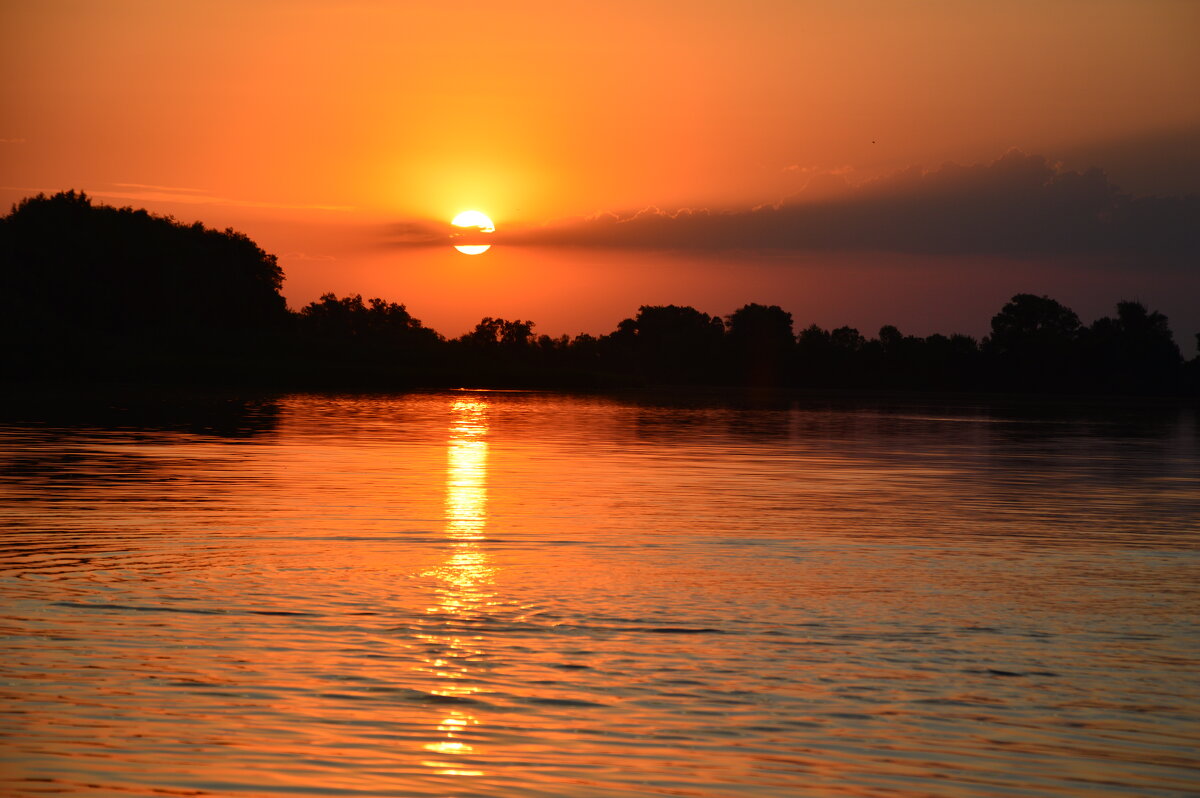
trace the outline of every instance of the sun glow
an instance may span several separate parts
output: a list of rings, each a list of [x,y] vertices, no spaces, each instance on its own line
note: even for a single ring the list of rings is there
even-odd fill
[[[481,211],[469,210],[458,214],[452,221],[452,225],[465,230],[461,233],[454,233],[451,239],[457,239],[469,233],[478,234],[488,234],[495,231],[495,226],[491,219]],[[474,255],[486,252],[491,246],[487,244],[464,244],[455,244],[456,249],[465,254]]]
[[[479,228],[480,232],[487,233],[494,232],[495,228],[491,219],[485,214],[476,210],[468,210],[459,214],[453,219],[452,224],[458,227],[472,227]]]

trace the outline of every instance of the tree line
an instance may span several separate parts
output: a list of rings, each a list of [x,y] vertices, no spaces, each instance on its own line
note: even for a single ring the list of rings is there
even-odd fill
[[[643,306],[605,335],[549,336],[536,333],[534,321],[485,317],[468,333],[450,340],[420,323],[404,305],[380,299],[327,294],[293,312],[280,294],[283,274],[274,257],[234,230],[218,231],[137,210],[93,204],[86,195],[74,191],[25,199],[0,221],[0,333],[3,337],[3,371],[9,379],[219,382],[285,387],[359,388],[503,386],[586,388],[677,385],[1138,394],[1200,394],[1200,356],[1185,363],[1165,316],[1133,301],[1118,302],[1114,314],[1085,325],[1071,309],[1048,297],[1020,293],[999,309],[982,341],[962,334],[911,336],[888,324],[870,338],[851,326],[827,330],[814,324],[798,330],[790,313],[775,305],[747,304],[724,318],[679,305]]]

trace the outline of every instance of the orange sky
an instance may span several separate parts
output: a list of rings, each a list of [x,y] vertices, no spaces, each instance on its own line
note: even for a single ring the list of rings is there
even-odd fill
[[[853,184],[916,165],[990,164],[1014,146],[1077,170],[1103,166],[1114,183],[1137,194],[1200,193],[1199,3],[1138,0],[981,3],[946,2],[566,3],[222,2],[61,2],[3,3],[0,94],[0,203],[40,190],[83,189],[101,201],[139,206],[216,226],[233,225],[281,256],[289,301],[297,307],[324,290],[382,293],[449,335],[484,315],[534,318],[545,332],[605,331],[642,303],[703,294],[720,314],[748,301],[783,302],[810,284],[837,284],[834,270],[813,281],[812,266],[778,267],[751,297],[695,259],[653,258],[653,280],[596,265],[601,252],[570,257],[492,252],[476,257],[381,248],[390,223],[449,217],[466,208],[484,209],[502,229],[599,212],[682,207],[747,208],[788,198],[825,173]],[[843,318],[871,327],[877,321],[843,297]],[[547,289],[549,283],[576,287],[569,298]],[[560,312],[567,298],[580,309],[574,318]],[[1032,286],[996,286],[1001,296]]]

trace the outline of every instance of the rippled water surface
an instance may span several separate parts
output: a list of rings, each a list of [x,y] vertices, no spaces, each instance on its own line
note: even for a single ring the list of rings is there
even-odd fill
[[[0,423],[0,793],[22,795],[772,796],[777,795],[1183,795],[1200,791],[1200,438],[1190,409],[1071,411],[988,406],[788,404],[739,408],[512,393],[459,392],[392,397],[295,396],[156,416],[118,411],[102,419]]]

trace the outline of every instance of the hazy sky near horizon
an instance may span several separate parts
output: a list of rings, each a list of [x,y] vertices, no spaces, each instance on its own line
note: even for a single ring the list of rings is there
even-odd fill
[[[241,230],[281,257],[290,304],[297,307],[325,290],[385,295],[449,335],[485,315],[533,318],[544,332],[604,332],[642,303],[705,301],[708,312],[727,313],[748,301],[781,303],[807,324],[818,311],[872,331],[881,323],[909,317],[918,334],[954,326],[959,308],[991,308],[1016,291],[1056,290],[1084,316],[1131,293],[1170,312],[1182,343],[1200,326],[1197,273],[1193,204],[1155,199],[1200,193],[1199,4],[1185,0],[1084,0],[999,3],[765,0],[761,2],[429,3],[329,0],[89,3],[48,0],[36,3],[3,2],[0,95],[0,200],[76,187],[98,198]],[[444,222],[469,207],[486,211],[511,238],[480,257],[394,244],[395,229]],[[1137,219],[1113,232],[1087,226],[1095,219]],[[611,226],[641,211],[636,225]]]

